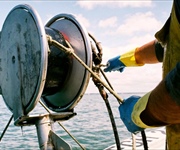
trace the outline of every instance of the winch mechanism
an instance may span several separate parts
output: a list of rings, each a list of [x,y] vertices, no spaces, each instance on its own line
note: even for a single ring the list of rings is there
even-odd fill
[[[120,149],[120,143],[114,119],[108,100],[108,96],[104,88],[105,88],[116,97],[119,103],[124,102],[115,92],[101,69],[102,53],[102,47],[90,33],[89,34],[80,22],[73,15],[67,14],[59,14],[50,19],[44,27],[38,14],[30,5],[18,5],[12,9],[6,18],[2,28],[0,42],[0,91],[7,106],[13,114],[10,119],[1,137],[2,138],[13,117],[15,126],[19,126],[36,125],[40,149],[58,149],[62,147],[65,149],[71,149],[71,146],[53,132],[52,127],[53,123],[57,121],[62,126],[60,122],[71,118],[76,114],[73,109],[81,99],[84,94],[91,76],[94,83],[97,87],[106,104],[111,120],[116,142],[117,149]],[[38,102],[49,112],[47,114],[34,116],[28,115],[34,108]],[[108,85],[104,83],[100,77],[100,73],[102,73],[108,83]],[[78,143],[81,148],[85,150],[85,148]]]

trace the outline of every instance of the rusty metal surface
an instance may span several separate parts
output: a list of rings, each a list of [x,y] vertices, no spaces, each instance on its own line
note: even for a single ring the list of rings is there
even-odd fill
[[[3,25],[0,42],[0,85],[3,98],[5,102],[8,107],[13,113],[15,118],[29,113],[34,107],[40,98],[45,81],[47,66],[47,54],[48,46],[44,29],[38,15],[30,6],[26,5],[19,5],[14,8],[11,11],[8,15]]]

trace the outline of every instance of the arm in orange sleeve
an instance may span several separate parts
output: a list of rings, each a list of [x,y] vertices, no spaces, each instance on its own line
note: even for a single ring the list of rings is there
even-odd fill
[[[155,63],[162,62],[163,59],[164,49],[160,44],[160,43],[157,42],[157,40],[152,40],[154,41],[151,41],[142,46],[137,48],[135,51],[135,57],[137,64],[151,64]]]
[[[118,69],[121,73],[123,71],[125,67],[131,67],[142,66],[145,64],[151,64],[155,63],[162,62],[163,59],[164,49],[159,42],[156,41],[158,40],[154,40],[142,46],[132,49],[132,50],[125,53],[121,55],[119,55],[113,58],[109,59],[107,63],[107,67],[103,70],[106,72],[117,71]]]

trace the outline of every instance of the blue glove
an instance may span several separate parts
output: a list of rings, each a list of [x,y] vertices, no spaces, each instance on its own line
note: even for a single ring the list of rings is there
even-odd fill
[[[107,65],[107,66],[104,70],[105,72],[118,71],[123,72],[125,66],[124,63],[121,62],[120,59],[121,56],[117,56],[113,58],[108,60]]]
[[[137,133],[139,131],[143,131],[144,129],[140,127],[137,126],[137,124],[136,126],[132,120],[131,116],[133,109],[133,108],[136,103],[140,98],[139,96],[133,96],[129,97],[130,98],[124,100],[124,101],[119,107],[120,117],[123,122],[128,130],[129,132],[133,133]]]

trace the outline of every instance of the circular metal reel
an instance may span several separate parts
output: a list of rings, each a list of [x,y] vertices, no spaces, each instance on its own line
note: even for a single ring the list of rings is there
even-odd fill
[[[82,97],[84,93],[89,82],[90,77],[90,73],[72,56],[69,57],[69,62],[67,66],[64,65],[59,68],[63,69],[68,68],[68,71],[66,76],[56,92],[52,94],[48,94],[42,95],[42,99],[46,106],[52,110],[58,112],[66,111],[68,110],[72,110],[76,105]],[[52,18],[46,25],[46,27],[51,28],[57,31],[62,34],[65,40],[68,41],[74,50],[74,52],[85,64],[91,68],[92,67],[92,63],[90,42],[88,34],[85,29],[77,20],[74,16],[67,14],[59,14]],[[50,69],[48,65],[47,77],[47,79],[50,73]],[[47,91],[48,84],[46,84],[44,90],[45,91]],[[61,58],[58,60],[61,61]],[[51,81],[51,79],[48,80]],[[61,51],[63,50],[58,50]],[[47,80],[46,83],[48,82]]]
[[[40,18],[37,12],[32,8],[28,5],[18,5],[11,10],[6,19],[3,25],[1,34],[0,45],[0,87],[3,98],[7,106],[13,113],[17,117],[22,115],[27,114],[33,109],[40,98],[41,97],[45,82],[47,67],[47,63],[48,45],[45,32],[44,27]]]

